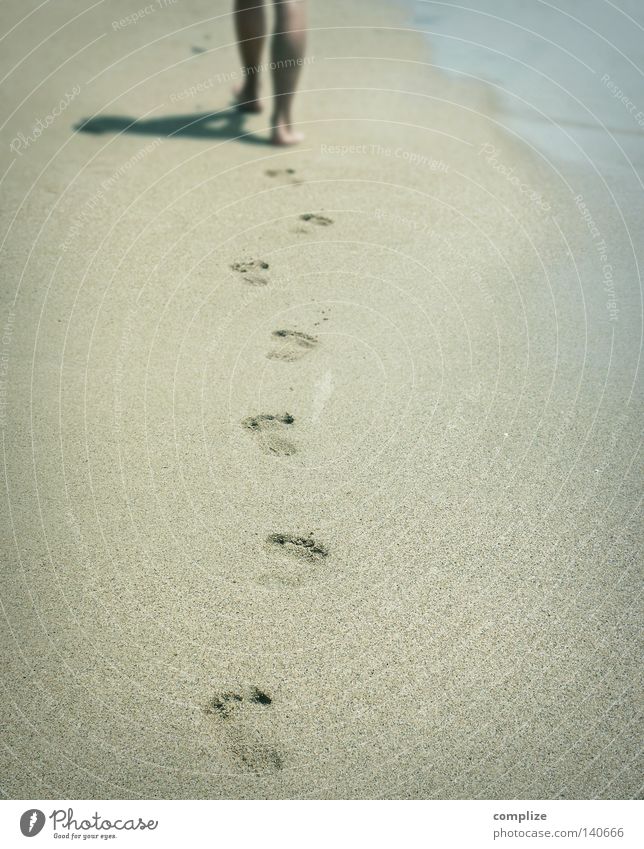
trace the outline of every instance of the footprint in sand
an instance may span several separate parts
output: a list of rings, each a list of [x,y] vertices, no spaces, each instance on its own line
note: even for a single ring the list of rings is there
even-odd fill
[[[248,730],[243,728],[244,713],[250,710],[267,709],[272,703],[274,699],[265,691],[255,686],[244,692],[227,692],[216,694],[207,703],[205,710],[207,715],[226,722],[226,728],[229,739],[230,753],[235,763],[241,768],[259,775],[272,774],[281,770],[283,766],[283,757],[277,749],[263,741],[255,729]]]
[[[298,360],[311,350],[316,347],[318,343],[318,339],[314,336],[298,331],[282,329],[273,331],[272,336],[276,338],[280,342],[279,346],[268,352],[266,356],[270,359],[276,359],[290,362]]]
[[[319,226],[328,226],[332,224],[333,220],[326,216],[320,214],[310,213],[306,213],[301,215],[300,216],[300,220],[318,225]]]
[[[245,283],[254,286],[265,286],[269,282],[267,277],[261,273],[269,268],[269,264],[262,260],[254,259],[235,262],[231,266],[232,270],[241,274]]]
[[[301,184],[303,181],[295,176],[296,172],[294,168],[286,168],[282,169],[266,169],[264,175],[273,179],[277,179],[281,182],[292,185]]]
[[[232,747],[232,752],[234,759],[239,766],[259,776],[274,774],[283,769],[283,758],[277,749],[271,746],[258,742],[253,743],[241,743]]]
[[[312,533],[305,535],[286,533],[274,533],[267,536],[264,542],[264,548],[269,556],[269,562],[265,563],[261,571],[256,577],[257,584],[274,588],[295,588],[306,582],[320,580],[320,570],[315,568],[321,566],[329,554],[328,547],[313,537]]]
[[[243,695],[233,692],[225,692],[214,696],[208,703],[204,711],[209,715],[221,717],[223,719],[228,719],[233,715],[235,708],[240,706],[243,701]]]
[[[289,456],[296,453],[296,446],[283,436],[284,430],[293,424],[295,420],[293,416],[288,413],[274,415],[270,414],[262,414],[245,418],[241,423],[243,427],[256,435],[259,446],[264,453],[282,456]]]
[[[266,692],[255,686],[243,693],[231,691],[215,694],[206,705],[205,712],[209,715],[215,716],[225,719],[231,718],[237,710],[245,705],[252,704],[264,706],[268,706],[272,703],[272,699]]]
[[[306,537],[282,533],[275,533],[269,535],[266,540],[266,547],[269,552],[284,554],[311,562],[319,562],[328,556],[328,549],[324,545],[317,541],[311,536]]]

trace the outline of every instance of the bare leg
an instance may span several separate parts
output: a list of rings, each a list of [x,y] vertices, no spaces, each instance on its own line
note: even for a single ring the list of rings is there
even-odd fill
[[[303,135],[291,128],[291,107],[301,69],[301,65],[304,54],[306,38],[305,24],[306,20],[304,0],[275,0],[276,20],[271,45],[271,60],[274,65],[273,74],[274,103],[272,117],[272,133],[271,140],[274,144],[285,145],[297,143],[303,139]]]
[[[234,11],[235,26],[239,50],[243,67],[244,78],[242,84],[234,91],[238,106],[241,111],[252,112],[261,112],[261,106],[258,99],[259,89],[259,70],[266,34],[266,18],[263,0],[235,0]]]

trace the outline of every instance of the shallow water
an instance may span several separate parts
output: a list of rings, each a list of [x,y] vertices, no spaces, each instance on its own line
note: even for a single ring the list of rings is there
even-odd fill
[[[555,3],[508,0],[471,0],[466,4],[414,0],[413,26],[428,33],[434,66],[446,73],[462,75],[491,84],[497,97],[504,125],[552,161],[580,164],[591,169],[629,174],[641,169],[644,161],[644,88],[642,84],[644,49],[642,5],[635,0],[621,2],[621,10],[602,0],[559,0]]]

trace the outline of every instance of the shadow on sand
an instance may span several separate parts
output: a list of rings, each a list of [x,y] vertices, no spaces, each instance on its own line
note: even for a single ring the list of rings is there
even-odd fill
[[[73,126],[80,132],[97,134],[110,133],[130,133],[166,137],[191,138],[208,140],[221,139],[234,139],[240,142],[266,146],[270,142],[245,130],[245,122],[246,116],[235,108],[230,108],[222,111],[171,116],[147,119],[138,119],[127,116],[100,116],[87,119]]]

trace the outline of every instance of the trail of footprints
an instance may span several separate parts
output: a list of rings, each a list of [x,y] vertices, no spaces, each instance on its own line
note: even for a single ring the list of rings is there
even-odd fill
[[[269,279],[266,273],[269,269],[269,263],[262,259],[256,258],[247,258],[231,263],[230,269],[240,275],[240,279],[249,286],[259,287],[268,285]],[[334,220],[320,213],[304,213],[299,216],[299,221],[323,227],[331,226]],[[284,175],[290,176],[296,173],[293,168],[285,169],[270,169],[265,172],[268,176],[275,177]],[[299,225],[295,232],[307,233],[311,231],[306,227]],[[291,182],[301,182],[292,178]]]
[[[249,711],[273,709],[273,698],[264,690],[254,686],[245,691],[227,691],[213,695],[205,707],[206,715],[226,728],[232,757],[239,768],[260,776],[278,773],[284,767],[284,756],[277,748],[267,743],[251,730],[252,723],[243,722]],[[245,417],[240,425],[253,436],[262,452],[279,457],[287,457],[296,453],[296,446],[289,437],[295,419],[290,413],[264,413]],[[268,534],[265,540],[265,549],[269,554],[308,566],[320,565],[329,555],[327,547],[313,537],[283,532]],[[296,362],[314,350],[319,344],[317,337],[298,330],[280,329],[273,331],[274,347],[266,354],[267,358],[284,362]],[[268,285],[269,263],[260,259],[247,259],[232,263],[231,268],[248,285],[258,287]],[[299,216],[300,220],[309,224],[325,227],[334,223],[329,217],[315,213],[306,213]],[[296,183],[294,168],[266,170],[266,176],[283,178]],[[309,232],[305,227],[299,232]]]

